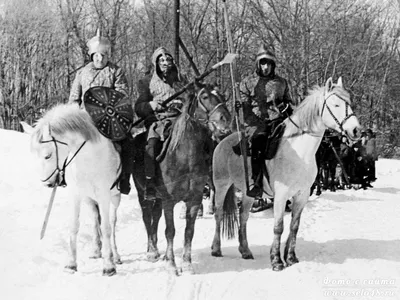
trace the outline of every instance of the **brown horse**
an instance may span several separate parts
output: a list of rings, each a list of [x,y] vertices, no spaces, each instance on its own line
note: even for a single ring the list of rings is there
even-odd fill
[[[230,115],[225,103],[221,102],[221,97],[208,86],[196,85],[186,93],[182,115],[178,117],[173,126],[170,141],[165,156],[159,164],[156,173],[156,181],[157,199],[154,204],[144,200],[144,145],[146,141],[146,133],[138,135],[135,140],[136,148],[133,176],[142,210],[144,222],[148,236],[148,243],[147,254],[149,259],[153,260],[158,259],[160,255],[157,246],[157,233],[159,220],[163,209],[166,222],[166,228],[165,232],[167,243],[165,258],[167,262],[167,268],[176,274],[183,272],[194,273],[191,261],[191,246],[197,213],[202,200],[204,186],[210,179],[211,160],[213,148],[213,139],[218,139],[229,131],[230,121]],[[173,248],[175,232],[173,208],[180,201],[184,201],[186,205],[186,226],[184,240],[183,262],[181,270],[176,267]]]
[[[281,237],[283,230],[283,218],[287,199],[292,198],[292,217],[289,234],[283,257],[287,267],[298,262],[295,252],[296,238],[299,227],[301,213],[309,197],[310,188],[313,183],[317,173],[315,154],[321,142],[325,129],[330,128],[347,135],[351,139],[356,139],[360,137],[359,123],[350,106],[350,95],[343,87],[341,77],[335,85],[330,78],[324,87],[317,87],[311,90],[303,102],[297,107],[292,116],[285,120],[286,127],[275,157],[270,160],[265,160],[264,166],[267,171],[269,178],[264,175],[263,182],[266,194],[274,198],[274,237],[270,253],[270,257],[273,270],[282,270],[284,266],[280,253]],[[222,256],[220,235],[221,231],[221,221],[226,226],[228,237],[234,233],[236,221],[236,205],[233,192],[235,186],[245,192],[246,188],[244,174],[243,159],[233,152],[232,148],[237,142],[237,133],[233,133],[220,142],[215,149],[213,159],[213,180],[215,187],[215,201],[216,209],[215,213],[216,227],[212,248],[212,256]],[[247,197],[244,192],[240,212],[239,237],[239,250],[245,260],[254,258],[248,246],[246,227],[250,209],[253,203],[253,198]]]

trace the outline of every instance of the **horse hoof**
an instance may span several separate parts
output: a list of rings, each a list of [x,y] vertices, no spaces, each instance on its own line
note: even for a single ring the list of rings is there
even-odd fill
[[[155,262],[159,260],[160,256],[161,255],[157,252],[148,252],[147,255],[147,260],[151,262]]]
[[[223,257],[222,253],[219,249],[219,251],[212,251],[211,254],[212,256],[217,257]]]
[[[182,274],[182,270],[181,268],[177,268],[176,265],[172,264],[168,262],[167,263],[166,267],[165,267],[168,274],[176,276],[180,276]]]
[[[282,264],[277,264],[273,266],[272,269],[274,271],[282,271],[284,269],[284,265]]]
[[[299,263],[299,259],[298,261],[297,257],[290,257],[292,258],[287,258],[286,261],[287,266],[291,266],[297,263]]]
[[[115,268],[111,268],[109,269],[103,269],[103,276],[112,276],[116,274],[116,270]]]
[[[185,263],[182,265],[181,272],[183,274],[194,275],[195,273],[194,269],[191,263]]]
[[[254,258],[252,254],[253,253],[244,253],[243,255],[242,253],[242,258],[245,259],[254,259]]]
[[[77,272],[77,266],[69,265],[68,265],[64,267],[64,271],[70,274],[75,274],[73,273]]]
[[[114,263],[117,264],[121,265],[122,264],[122,260],[119,258],[115,259],[114,258]]]

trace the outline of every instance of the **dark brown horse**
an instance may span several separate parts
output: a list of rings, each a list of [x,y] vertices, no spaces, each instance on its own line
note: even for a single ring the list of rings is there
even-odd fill
[[[165,156],[157,168],[156,183],[157,199],[154,203],[144,200],[144,171],[143,158],[146,133],[137,136],[135,142],[137,146],[134,163],[134,172],[133,176],[142,210],[144,222],[148,236],[148,242],[147,255],[150,260],[156,260],[160,256],[157,246],[157,234],[159,221],[163,208],[166,224],[165,234],[167,241],[167,246],[165,257],[168,269],[177,274],[184,272],[194,273],[191,261],[191,247],[197,213],[202,201],[204,185],[210,180],[211,159],[214,146],[213,139],[217,139],[229,132],[230,114],[220,96],[208,86],[200,86],[196,85],[185,94],[185,103],[182,114],[178,117],[173,126],[170,141]],[[175,204],[183,200],[186,205],[186,226],[184,238],[184,246],[182,267],[178,269],[175,263],[173,244],[175,234],[174,217],[173,211]]]

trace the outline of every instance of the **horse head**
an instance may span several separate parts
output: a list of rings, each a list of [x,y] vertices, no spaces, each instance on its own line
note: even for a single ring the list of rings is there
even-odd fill
[[[65,142],[58,140],[52,132],[50,124],[43,122],[39,122],[35,127],[33,132],[31,134],[31,149],[36,155],[38,159],[40,170],[40,179],[47,187],[53,187],[60,184],[63,178],[63,174],[65,165],[69,152],[68,146]]]
[[[333,129],[347,136],[352,140],[359,140],[361,131],[360,130],[361,127],[358,120],[351,107],[350,95],[343,87],[342,79],[341,76],[336,84],[333,83],[332,78],[329,78],[326,83],[324,89],[324,98],[321,111],[321,118],[326,127]]]
[[[86,141],[97,141],[100,135],[87,112],[74,105],[68,105],[60,104],[47,111],[43,117],[39,120],[31,133],[31,150],[38,157],[40,168],[40,177],[43,183],[47,186],[52,187],[56,185],[65,185],[64,178],[65,169],[74,157],[81,149],[85,145]],[[73,157],[67,159],[71,153]]]
[[[194,85],[194,89],[197,101],[197,106],[194,114],[196,119],[206,125],[211,132],[214,140],[219,141],[231,133],[230,125],[231,123],[231,116],[226,106],[224,96],[219,92],[217,87],[209,85],[203,85],[198,83]]]

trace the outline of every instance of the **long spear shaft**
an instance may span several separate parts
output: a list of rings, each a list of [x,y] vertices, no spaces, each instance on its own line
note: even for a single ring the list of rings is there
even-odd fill
[[[54,200],[56,191],[57,189],[57,184],[53,189],[51,195],[47,209],[44,221],[42,227],[40,235],[40,239],[43,239],[47,226],[50,214]]]
[[[247,155],[247,148],[244,131],[244,123],[243,106],[235,116],[237,129],[239,133],[239,140],[240,148],[243,159],[243,163],[245,174],[245,180],[247,191],[249,190],[249,185]],[[231,76],[233,91],[233,96],[234,103],[241,100],[239,85],[240,80],[239,80],[237,68],[236,60],[233,60],[230,65]],[[223,0],[224,8],[224,15],[228,47],[228,52],[234,52],[234,48],[228,14],[226,0]]]

